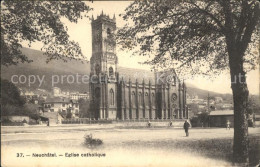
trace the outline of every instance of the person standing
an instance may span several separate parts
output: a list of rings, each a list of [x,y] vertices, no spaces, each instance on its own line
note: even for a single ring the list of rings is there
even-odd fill
[[[188,121],[186,120],[184,124],[185,134],[186,132],[186,137],[190,136],[189,135],[189,132],[188,132],[190,125]]]
[[[230,131],[230,121],[228,119],[226,125],[226,130],[229,129]]]
[[[170,121],[169,126],[172,127],[172,121]]]
[[[149,128],[150,126],[151,128],[151,124],[150,119],[147,124]]]

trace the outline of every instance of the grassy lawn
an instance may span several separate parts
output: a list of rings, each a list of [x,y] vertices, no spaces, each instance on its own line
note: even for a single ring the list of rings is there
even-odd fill
[[[195,155],[199,155],[213,159],[220,160],[229,161],[227,162],[232,162],[232,151],[233,139],[227,138],[216,138],[218,139],[214,139],[186,140],[171,140],[169,139],[161,141],[152,141],[148,142],[144,141],[129,142],[124,142],[125,146],[129,145],[132,147],[141,148],[139,147],[144,147],[158,149],[163,149],[167,150],[168,149],[181,150]],[[249,154],[250,166],[255,166],[259,164],[260,156],[260,140],[259,136],[255,136],[251,135],[249,138]]]

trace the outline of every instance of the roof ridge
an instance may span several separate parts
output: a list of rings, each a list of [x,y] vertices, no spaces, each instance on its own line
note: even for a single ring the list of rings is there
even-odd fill
[[[118,68],[129,69],[140,70],[147,71],[152,73],[152,71],[150,70],[142,69],[136,68],[132,68],[128,67],[118,66]]]

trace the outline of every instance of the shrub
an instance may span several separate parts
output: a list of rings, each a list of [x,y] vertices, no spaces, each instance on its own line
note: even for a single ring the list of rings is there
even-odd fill
[[[5,117],[2,121],[2,123],[12,123],[12,121],[6,118]]]
[[[190,119],[190,120],[192,127],[197,127],[201,126],[200,123],[199,118],[198,117],[194,117]]]
[[[88,134],[90,135],[86,135],[84,136],[85,142],[84,144],[89,148],[91,148],[99,146],[103,144],[103,141],[99,139],[96,139],[92,137],[92,134]]]
[[[23,123],[27,123],[27,121],[25,119],[21,122]]]

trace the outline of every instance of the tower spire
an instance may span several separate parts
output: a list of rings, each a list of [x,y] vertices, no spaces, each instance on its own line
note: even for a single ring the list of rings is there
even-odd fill
[[[115,14],[114,12],[113,18],[114,22],[116,20],[115,15]]]

